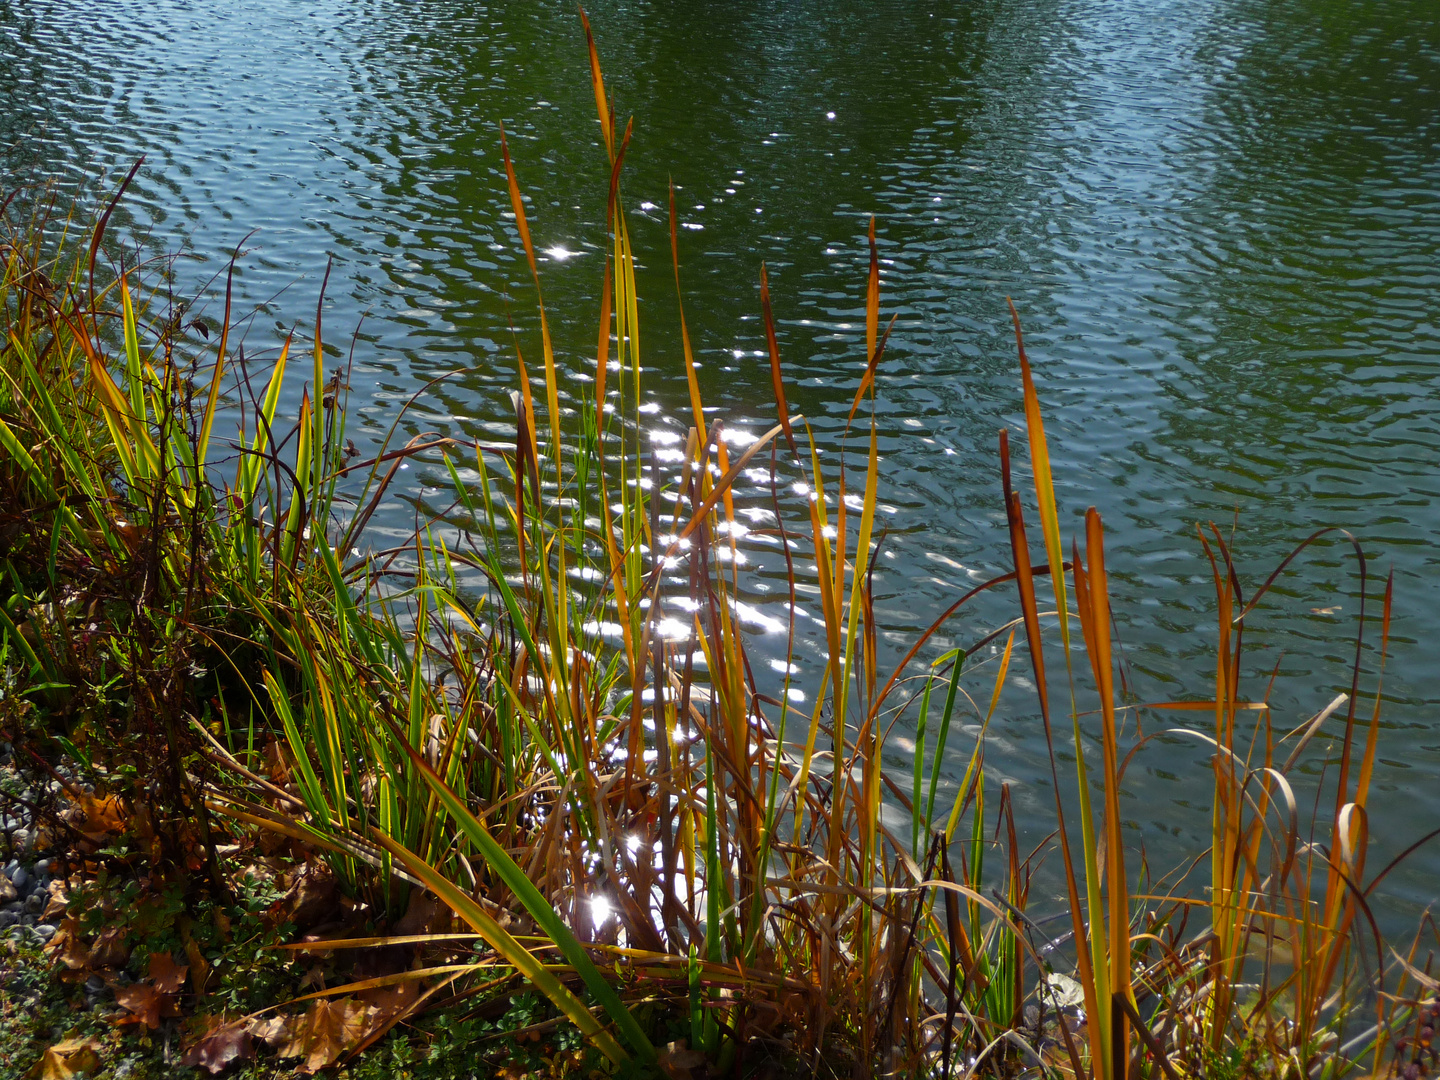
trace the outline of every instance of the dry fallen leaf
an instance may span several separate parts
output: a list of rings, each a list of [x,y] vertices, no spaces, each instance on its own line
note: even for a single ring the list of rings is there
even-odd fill
[[[318,864],[309,864],[298,869],[292,877],[283,903],[286,916],[301,932],[318,924],[335,910],[338,899],[338,888],[334,875],[328,868]]]
[[[110,796],[102,799],[89,795],[72,796],[75,805],[63,815],[64,820],[78,831],[92,847],[103,846],[112,837],[124,831],[129,815],[118,796]]]
[[[161,994],[155,987],[147,982],[115,987],[114,992],[117,1004],[128,1011],[128,1015],[118,1017],[114,1022],[120,1025],[142,1023],[151,1030],[159,1029],[162,1010],[165,1003]]]
[[[47,902],[42,914],[42,918],[47,921],[52,921],[64,915],[68,907],[69,899],[65,884],[62,880],[57,879],[50,882],[47,887],[48,897]]]
[[[177,964],[170,952],[151,953],[149,960],[149,979],[162,994],[175,994],[181,990],[185,982],[189,969],[189,965]]]
[[[299,990],[304,991],[314,987],[324,988],[326,980],[325,968],[323,964],[314,964],[301,979],[298,985]]]
[[[264,753],[267,777],[278,786],[285,788],[290,778],[290,769],[277,739],[268,744]]]
[[[370,1006],[351,997],[334,1001],[320,999],[314,1002],[298,1026],[291,1040],[280,1052],[280,1057],[302,1057],[306,1060],[300,1067],[302,1072],[313,1073],[334,1063],[347,1050],[365,1036],[371,1010]]]
[[[285,1014],[274,1014],[262,1019],[251,1019],[246,1026],[249,1033],[265,1042],[272,1049],[276,1049],[290,1042],[296,1026],[301,1018],[297,1015]]]
[[[210,967],[199,947],[198,943],[193,938],[185,941],[185,952],[190,966],[192,985],[197,994],[203,994],[209,975]]]
[[[26,849],[33,851],[48,851],[53,849],[56,845],[55,837],[51,825],[45,821],[41,821],[35,827]]]
[[[396,922],[392,932],[398,936],[405,936],[422,934],[430,931],[441,916],[442,906],[437,897],[425,890],[417,887],[412,889],[408,899],[406,913]]]
[[[111,927],[101,932],[89,950],[86,960],[86,966],[93,968],[121,968],[127,963],[131,951],[128,945],[126,930],[122,927]]]
[[[92,1038],[66,1040],[49,1047],[28,1074],[32,1080],[70,1080],[74,1077],[89,1075],[99,1070],[101,1063],[97,1052],[101,1045],[98,1040]]]
[[[375,988],[358,994],[359,999],[375,1009],[372,1028],[384,1023],[394,1016],[401,1014],[418,1000],[420,991],[419,981],[411,980],[390,986]]]
[[[47,953],[71,972],[82,972],[88,965],[89,951],[81,940],[79,924],[75,918],[62,920],[57,931],[45,948]]]
[[[219,1074],[235,1061],[247,1059],[254,1056],[250,1033],[243,1020],[229,1023],[220,1022],[197,1041],[180,1060],[182,1066],[203,1068],[212,1075]]]

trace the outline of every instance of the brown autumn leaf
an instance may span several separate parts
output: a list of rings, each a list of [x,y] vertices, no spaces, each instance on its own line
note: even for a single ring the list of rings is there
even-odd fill
[[[393,927],[393,933],[397,936],[417,935],[430,932],[441,919],[443,905],[433,894],[419,887],[413,887],[408,898],[406,911]],[[444,908],[444,912],[448,915],[448,908]]]
[[[312,863],[300,867],[291,875],[287,892],[282,901],[285,918],[294,924],[297,930],[303,932],[318,924],[335,911],[339,897],[337,883],[333,874],[328,867]]]
[[[122,968],[128,960],[131,950],[127,942],[127,935],[125,927],[111,927],[102,931],[88,951],[85,965],[93,969],[104,968]]]
[[[180,1062],[182,1066],[203,1068],[212,1075],[217,1075],[234,1062],[251,1058],[254,1052],[250,1031],[244,1021],[225,1022],[219,1021],[208,1031],[185,1053]]]
[[[371,1030],[387,1022],[393,1017],[402,1013],[418,1000],[420,992],[419,981],[411,980],[390,986],[379,987],[361,992],[358,996],[361,1001],[375,1009]]]
[[[249,1033],[265,1042],[273,1050],[290,1043],[301,1017],[294,1014],[273,1014],[263,1018],[251,1019],[246,1026]]]
[[[356,1044],[357,1051],[364,1049],[385,1035],[396,1023],[409,1014],[420,998],[420,987],[418,981],[409,981],[392,986],[381,987],[362,992],[357,997],[372,1008],[367,1024]]]
[[[150,955],[149,960],[148,977],[158,991],[163,994],[176,994],[183,988],[189,969],[189,964],[177,964],[170,952],[157,952]]]
[[[97,1039],[67,1039],[46,1049],[41,1058],[29,1072],[29,1080],[70,1080],[74,1077],[91,1075],[100,1069],[101,1063],[98,1053],[101,1045]]]
[[[265,771],[270,781],[282,788],[286,788],[290,780],[290,770],[283,751],[280,747],[278,740],[269,742],[264,752]]]
[[[125,807],[118,796],[99,798],[89,795],[82,795],[74,799],[76,805],[66,816],[69,823],[87,839],[93,843],[102,844],[112,837],[124,831],[128,818]]]
[[[89,950],[82,941],[78,921],[73,918],[67,918],[60,923],[56,933],[45,947],[45,951],[57,962],[72,972],[79,972],[87,968],[89,960]]]
[[[28,850],[40,852],[52,850],[57,844],[51,825],[46,821],[41,820],[35,827],[27,848]]]
[[[365,1036],[372,1007],[352,997],[337,1000],[319,999],[314,1001],[298,1026],[291,1040],[280,1052],[280,1057],[304,1057],[301,1072],[314,1073],[334,1063],[348,1049]]]
[[[118,1025],[137,1024],[142,1023],[151,1030],[159,1029],[162,1010],[165,1003],[162,995],[154,986],[147,982],[114,987],[115,1000],[129,1014],[120,1016],[113,1021]]]
[[[57,878],[49,883],[47,887],[48,898],[41,917],[46,921],[51,921],[63,916],[68,908],[69,898],[65,882]]]
[[[308,990],[312,987],[324,988],[326,981],[326,972],[324,964],[314,964],[301,979],[297,988],[302,991]]]
[[[192,984],[197,994],[203,994],[210,971],[210,967],[199,947],[198,943],[192,938],[185,941],[185,951],[190,967]]]

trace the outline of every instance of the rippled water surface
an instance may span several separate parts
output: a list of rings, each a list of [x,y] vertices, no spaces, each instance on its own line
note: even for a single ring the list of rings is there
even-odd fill
[[[1077,516],[1094,503],[1106,518],[1117,617],[1140,698],[1209,697],[1214,593],[1194,524],[1214,520],[1233,535],[1249,589],[1301,538],[1325,524],[1362,536],[1373,574],[1394,568],[1396,601],[1379,811],[1385,846],[1402,845],[1440,814],[1440,566],[1440,6],[1425,0],[1074,0],[663,2],[596,2],[590,10],[620,114],[637,118],[626,167],[656,429],[681,432],[685,406],[665,212],[667,180],[677,184],[687,306],[706,400],[741,428],[773,418],[758,301],[758,265],[769,263],[792,399],[833,447],[863,368],[865,225],[876,214],[886,311],[900,313],[878,384],[887,549],[878,586],[886,647],[895,655],[965,587],[1007,566],[995,449],[998,428],[1019,425],[1018,379],[1004,298],[1019,307],[1046,408],[1062,505]],[[508,212],[496,123],[509,129],[569,388],[582,395],[596,335],[606,177],[577,14],[567,3],[315,2],[0,0],[0,164],[6,184],[56,174],[96,196],[143,152],[147,162],[121,212],[123,233],[150,253],[180,250],[179,291],[201,290],[247,233],[236,285],[252,309],[247,348],[270,349],[290,325],[309,326],[327,256],[335,256],[325,326],[338,348],[357,327],[355,389],[372,439],[428,378],[464,370],[423,397],[401,428],[508,438],[514,355],[510,324],[533,350],[533,292]],[[1360,591],[1353,558],[1333,544],[1302,561],[1256,626],[1254,672],[1281,666],[1275,701],[1287,728],[1345,688]],[[1158,742],[1136,760],[1129,813],[1154,850],[1185,851],[1206,830],[1204,757],[1189,744]],[[1021,805],[1043,805],[1037,726],[1020,676],[992,733],[991,768],[1020,782]],[[747,548],[759,650],[771,652],[783,569],[773,549]],[[940,646],[967,643],[1011,615],[999,596],[943,634]],[[1434,899],[1432,855],[1394,887],[1397,911]],[[906,764],[906,734],[896,729],[892,763]],[[410,511],[397,499],[391,524],[402,529]]]

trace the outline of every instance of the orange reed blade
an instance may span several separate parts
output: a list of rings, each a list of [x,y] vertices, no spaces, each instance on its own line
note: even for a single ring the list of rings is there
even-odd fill
[[[774,394],[779,411],[780,424],[793,456],[798,457],[798,451],[793,432],[785,394],[768,284],[768,273],[765,265],[762,261],[761,270],[761,300],[768,343]]]

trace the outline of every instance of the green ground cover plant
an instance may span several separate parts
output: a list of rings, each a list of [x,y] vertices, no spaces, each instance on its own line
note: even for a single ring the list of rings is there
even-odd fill
[[[608,177],[608,241],[589,400],[564,405],[518,171],[500,132],[517,234],[535,282],[540,341],[516,343],[515,439],[502,447],[425,434],[366,458],[346,438],[347,369],[327,370],[319,310],[306,360],[293,337],[263,366],[231,341],[230,289],[219,321],[190,320],[140,267],[104,258],[109,206],[91,229],[15,214],[0,284],[0,602],[3,720],[33,853],[55,852],[47,946],[14,945],[12,990],[45,1006],[22,1023],[35,1058],[0,1064],[46,1077],[107,1070],[124,1050],[216,1074],[276,1067],[438,1077],[473,1059],[476,1075],[1294,1077],[1432,1074],[1436,993],[1425,936],[1392,947],[1379,939],[1371,906],[1391,867],[1368,867],[1369,801],[1381,731],[1379,671],[1388,647],[1391,583],[1360,614],[1351,689],[1294,731],[1277,730],[1265,686],[1242,679],[1246,622],[1286,567],[1249,589],[1221,530],[1205,525],[1196,537],[1213,571],[1217,640],[1210,700],[1142,703],[1117,684],[1104,524],[1093,507],[1074,537],[1055,498],[1043,414],[1016,313],[1028,488],[1000,431],[997,458],[1014,569],[961,595],[892,669],[881,664],[873,597],[879,446],[870,412],[889,334],[871,225],[864,364],[841,448],[822,457],[807,422],[789,410],[768,280],[758,268],[777,423],[757,439],[734,443],[704,409],[682,305],[682,255],[672,199],[670,252],[692,419],[678,476],[660,471],[643,436],[639,313],[622,179],[631,126],[618,123],[592,39],[588,51]],[[735,478],[767,470],[778,549],[815,564],[827,658],[773,697],[756,686],[739,617]],[[1160,729],[1199,740],[1211,753],[1210,846],[1183,875],[1156,883],[1123,826],[1120,803],[1126,769]],[[1012,792],[987,780],[985,738],[960,735],[959,717],[989,723],[1015,664],[1030,666],[1054,799],[1053,836],[1034,852],[1019,850]],[[365,529],[407,460],[450,479],[408,546],[375,551]],[[992,589],[1015,597],[1014,619],[937,658],[926,646]],[[1047,855],[1061,864],[1068,924],[1056,939],[1031,904],[1037,862]],[[885,741],[901,716],[917,731],[913,776],[882,769]],[[109,1019],[52,1020],[90,995]],[[940,783],[944,760],[967,762],[958,791]],[[283,386],[305,382],[296,415],[282,415]],[[1362,592],[1373,590],[1357,543]]]

